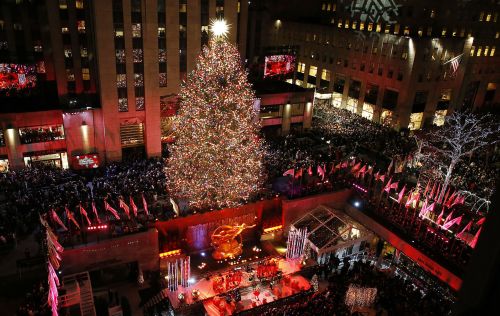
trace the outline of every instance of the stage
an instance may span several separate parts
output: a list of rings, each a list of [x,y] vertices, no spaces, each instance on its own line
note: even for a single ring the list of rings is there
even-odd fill
[[[219,310],[214,303],[218,303],[216,297],[221,297],[225,304],[226,314],[231,315],[235,310],[239,311],[252,308],[262,304],[265,302],[270,302],[278,298],[282,298],[310,288],[309,282],[303,277],[295,273],[302,269],[301,263],[297,260],[287,260],[280,257],[270,257],[245,265],[241,265],[234,267],[229,266],[225,270],[216,272],[209,277],[202,278],[198,280],[190,280],[192,284],[186,287],[179,286],[178,291],[168,291],[168,297],[174,310],[184,306],[202,301],[209,315],[220,315]],[[228,292],[233,293],[235,289],[239,289],[241,296],[241,301],[235,304],[234,299],[231,304],[227,304],[224,298]],[[261,275],[268,273],[264,267],[271,267],[268,278]],[[270,279],[274,279],[275,285],[271,291],[270,287]],[[255,288],[260,289],[258,295],[258,301],[255,296]],[[193,298],[193,290],[198,290],[198,296]],[[184,294],[184,299],[179,301],[179,294]],[[258,273],[262,278],[257,278]],[[264,266],[264,262],[269,265]],[[276,269],[281,272],[276,273]],[[281,278],[276,276],[281,274]]]

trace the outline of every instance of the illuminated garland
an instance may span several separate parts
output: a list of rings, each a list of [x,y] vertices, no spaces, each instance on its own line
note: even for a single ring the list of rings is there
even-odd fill
[[[204,47],[197,61],[197,65],[182,85],[180,93],[181,100],[178,118],[173,124],[176,140],[171,149],[171,156],[168,161],[166,169],[168,190],[174,198],[187,200],[194,209],[231,207],[244,203],[261,188],[263,181],[263,160],[264,149],[263,142],[258,136],[259,127],[258,114],[254,107],[255,94],[247,80],[247,74],[243,67],[237,47],[220,38],[211,40],[208,47]]]

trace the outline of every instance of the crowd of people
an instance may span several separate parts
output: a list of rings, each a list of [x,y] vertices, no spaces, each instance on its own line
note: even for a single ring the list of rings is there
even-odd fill
[[[43,282],[39,282],[34,284],[31,291],[26,292],[23,303],[19,307],[16,314],[18,316],[48,315],[50,314],[50,309],[46,302],[47,296],[47,287]]]
[[[142,208],[142,193],[150,203],[165,193],[165,175],[163,171],[163,162],[160,158],[121,163],[111,163],[103,169],[91,175],[78,174],[72,171],[48,167],[31,168],[13,171],[0,175],[0,186],[4,189],[0,197],[0,241],[11,242],[19,235],[24,235],[34,232],[39,224],[39,216],[54,210],[64,222],[66,207],[75,214],[74,218],[82,224],[84,219],[78,215],[80,203],[86,209],[91,221],[96,222],[91,205],[94,200],[100,216],[112,218],[112,214],[104,210],[104,199],[117,210],[119,210],[118,197],[122,197],[129,205],[129,196],[133,197],[137,206]],[[156,211],[152,207],[149,212]]]
[[[27,144],[43,142],[52,141],[62,139],[64,139],[64,134],[62,126],[53,126],[49,127],[29,128],[21,129],[19,136],[22,144]]]
[[[256,315],[262,316],[281,315],[291,316],[322,315],[353,315],[351,307],[346,305],[346,294],[348,287],[352,284],[357,286],[377,289],[377,294],[373,306],[368,306],[368,308],[374,309],[377,315],[440,315],[448,315],[451,310],[452,301],[434,293],[432,289],[423,290],[415,286],[411,279],[406,279],[392,272],[380,270],[370,261],[357,260],[350,263],[348,261],[339,269],[328,270],[327,276],[328,286],[325,290],[300,296],[292,301],[285,300],[279,305],[262,311]]]

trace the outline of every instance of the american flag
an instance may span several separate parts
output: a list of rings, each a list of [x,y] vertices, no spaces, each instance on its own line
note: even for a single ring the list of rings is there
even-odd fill
[[[463,54],[460,54],[460,55],[453,58],[448,61],[450,63],[452,71],[452,73],[455,73],[457,71],[460,64],[461,60]]]

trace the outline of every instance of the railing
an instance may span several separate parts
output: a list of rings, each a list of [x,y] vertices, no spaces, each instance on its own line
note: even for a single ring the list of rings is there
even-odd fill
[[[93,293],[90,278],[88,272],[85,272],[71,275],[64,277],[63,282],[63,287],[68,290],[69,288],[70,293],[62,296],[60,300],[61,307],[68,307],[74,305],[79,304],[80,310],[82,316],[96,316],[95,305],[94,306]]]

